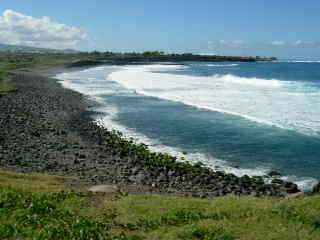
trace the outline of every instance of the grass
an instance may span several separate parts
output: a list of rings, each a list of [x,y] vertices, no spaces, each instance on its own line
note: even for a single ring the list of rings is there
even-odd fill
[[[3,94],[16,91],[17,90],[15,86],[13,84],[0,82],[0,95]]]
[[[17,53],[0,53],[0,95],[7,94],[7,93],[17,91],[17,88],[10,81],[10,76],[9,72],[17,69],[34,68],[40,69],[42,68],[46,69],[46,68],[65,64],[73,61],[74,60],[79,58],[80,56],[76,55],[60,54],[39,54]]]
[[[0,95],[7,93],[16,91],[17,90],[15,86],[11,83],[10,82],[10,75],[8,73],[9,67],[8,69],[7,65],[0,65]]]
[[[0,55],[0,96],[7,93],[17,91],[16,87],[10,82],[10,76],[9,72],[14,70],[21,69],[30,69],[34,68],[41,69],[46,69],[52,67],[68,64],[76,60],[83,59],[87,59],[89,55],[80,53],[78,54],[52,54],[26,53],[18,52],[14,53],[6,52],[1,52]]]
[[[0,198],[0,238],[3,239],[104,239],[106,233],[107,224],[102,223],[80,215],[77,210],[82,206],[84,198],[79,194],[62,192],[49,194],[24,192],[9,189],[1,191]]]
[[[5,189],[9,188],[21,191],[38,192],[58,192],[67,189],[71,182],[75,180],[74,178],[43,174],[36,173],[28,174],[17,173],[12,171],[0,170],[0,188]]]
[[[295,199],[287,199],[240,197],[229,196],[211,200],[158,195],[116,195],[92,194],[85,191],[79,192],[72,191],[69,183],[76,179],[43,174],[21,174],[8,171],[0,171],[0,239],[137,239],[185,239],[226,240],[243,239],[247,240],[272,239],[292,239],[315,240],[320,239],[320,195],[302,197]]]
[[[121,225],[129,227],[134,230],[133,233],[140,233],[148,239],[320,239],[319,217],[320,207],[320,196],[308,197],[292,200],[266,199],[261,199],[246,197],[241,198],[233,197],[224,197],[213,201],[196,199],[155,196],[129,196],[115,202],[107,202],[105,205],[112,209],[116,209],[118,214],[116,221]]]

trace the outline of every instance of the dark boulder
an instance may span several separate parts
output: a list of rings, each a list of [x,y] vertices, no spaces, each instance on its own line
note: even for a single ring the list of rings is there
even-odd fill
[[[297,185],[293,183],[289,182],[285,182],[284,187],[286,192],[290,194],[297,193],[301,191],[299,190]]]
[[[271,183],[274,184],[279,184],[280,185],[284,183],[284,181],[280,179],[273,179]]]
[[[320,192],[320,181],[318,184],[313,187],[312,192],[313,193],[315,193],[319,194]]]
[[[282,175],[278,172],[273,170],[269,172],[268,173],[267,175],[271,177],[281,176]]]

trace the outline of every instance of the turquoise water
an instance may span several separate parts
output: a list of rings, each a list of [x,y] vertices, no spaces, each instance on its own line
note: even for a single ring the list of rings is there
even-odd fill
[[[309,189],[320,176],[320,62],[275,62],[273,63],[185,63],[183,65],[128,66],[122,67],[101,67],[79,72],[67,73],[57,76],[63,80],[64,86],[77,90],[93,98],[100,103],[98,110],[106,114],[99,120],[108,127],[114,127],[150,144],[152,148],[178,155],[185,151],[189,160],[202,160],[211,167],[222,168],[236,174],[262,175],[271,170],[276,170],[283,174],[284,178],[296,181],[302,188]]]

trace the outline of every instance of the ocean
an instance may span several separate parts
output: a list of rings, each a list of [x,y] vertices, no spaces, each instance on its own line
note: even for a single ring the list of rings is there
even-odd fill
[[[278,61],[273,62],[239,63],[210,63],[188,62],[181,64],[164,64],[113,66],[101,66],[75,72],[63,73],[56,76],[65,87],[81,92],[98,103],[94,110],[100,112],[96,117],[96,121],[108,128],[122,131],[126,136],[135,138],[139,142],[145,142],[153,151],[163,151],[179,157],[183,157],[189,161],[200,161],[210,167],[239,175],[265,175],[272,170],[281,173],[283,179],[296,182],[301,189],[310,190],[320,178],[320,62],[308,61]]]

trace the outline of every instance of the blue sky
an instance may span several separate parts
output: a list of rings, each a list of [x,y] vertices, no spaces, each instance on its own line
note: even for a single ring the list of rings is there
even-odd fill
[[[31,45],[47,46],[49,44],[39,40],[43,31],[38,33],[31,20],[29,26],[23,26],[23,16],[30,16],[36,21],[44,16],[50,17],[50,22],[44,20],[39,23],[45,30],[45,24],[51,24],[48,29],[56,23],[66,24],[66,35],[60,39],[57,33],[48,32],[43,39],[47,39],[54,35],[53,45],[59,47],[74,47],[85,50],[139,51],[152,50],[162,50],[168,52],[185,52],[239,55],[271,55],[283,58],[320,58],[320,33],[319,29],[320,19],[320,1],[314,0],[276,0],[199,0],[195,1],[171,0],[154,1],[150,0],[93,0],[89,1],[75,0],[57,0],[53,1],[33,0],[0,0],[0,12],[2,16],[7,9],[14,11],[6,14],[11,22],[4,22],[5,17],[0,18],[0,34],[1,32],[1,24],[7,24],[3,28],[6,32],[0,38],[0,42],[24,43]],[[16,28],[21,32],[12,35]],[[80,29],[82,33],[75,31],[72,27]],[[26,33],[33,34],[33,41]],[[66,41],[64,45],[58,41]]]

